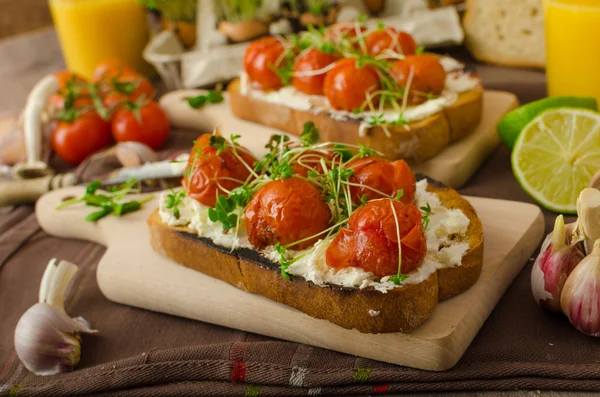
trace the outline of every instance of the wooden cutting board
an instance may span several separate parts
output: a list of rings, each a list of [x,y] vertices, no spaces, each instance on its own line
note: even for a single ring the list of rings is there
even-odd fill
[[[420,172],[455,188],[463,186],[500,142],[496,129],[496,124],[506,113],[518,106],[518,101],[515,95],[507,92],[495,91],[488,91],[484,92],[482,120],[476,130],[463,140],[453,143],[433,158],[422,164],[412,167],[416,172]],[[202,132],[212,131],[217,126],[226,137],[232,134],[250,135],[267,136],[274,134],[282,134],[278,130],[235,117],[230,111],[226,93],[224,102],[214,105],[208,105],[198,110],[192,109],[187,103],[185,98],[205,94],[205,90],[180,90],[168,93],[160,99],[160,104],[166,111],[172,124],[176,127],[195,129]]]
[[[101,291],[110,300],[124,304],[198,320],[392,363],[428,370],[439,371],[449,369],[457,363],[504,292],[539,244],[544,231],[543,217],[539,207],[530,204],[492,199],[469,197],[483,223],[485,239],[483,272],[476,284],[466,292],[439,304],[430,318],[411,334],[364,334],[339,327],[324,320],[315,319],[301,312],[257,295],[244,292],[230,285],[174,263],[156,254],[150,246],[146,219],[157,206],[158,194],[138,212],[120,218],[107,217],[96,224],[85,222],[84,217],[94,209],[80,205],[58,211],[54,209],[65,197],[81,196],[84,191],[84,187],[73,187],[45,194],[36,204],[36,214],[41,227],[49,234],[60,237],[89,240],[109,247],[98,265],[97,278]],[[527,295],[522,299],[533,299]]]

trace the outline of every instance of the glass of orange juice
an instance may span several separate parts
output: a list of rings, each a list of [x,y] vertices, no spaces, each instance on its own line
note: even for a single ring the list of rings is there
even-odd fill
[[[87,78],[91,78],[94,68],[101,62],[107,59],[116,58],[121,59],[138,71],[147,74],[153,69],[142,59],[142,53],[149,37],[145,8],[138,0],[48,0],[52,15],[67,66],[70,70]]]
[[[546,67],[548,91],[550,96],[562,95],[585,96],[595,97],[600,104],[600,0],[543,0],[544,12],[547,54]]]

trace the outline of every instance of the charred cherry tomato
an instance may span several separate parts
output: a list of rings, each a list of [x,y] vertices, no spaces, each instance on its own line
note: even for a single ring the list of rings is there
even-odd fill
[[[321,162],[321,158],[328,162],[330,162],[334,157],[332,152],[328,152],[314,151],[312,150],[304,152],[296,161],[292,162],[293,172],[296,175],[304,177],[307,177],[309,171],[313,170],[319,173],[323,173],[323,168]]]
[[[415,55],[408,56],[403,60],[399,60],[393,63],[390,69],[390,74],[400,87],[407,87],[411,69],[413,74],[409,89],[409,101],[414,104],[424,102],[427,98],[427,94],[439,95],[445,87],[446,73],[437,57],[430,55]]]
[[[182,183],[187,195],[201,203],[214,208],[218,194],[225,194],[221,187],[229,191],[242,185],[251,174],[246,165],[251,168],[256,160],[246,149],[240,146],[235,147],[240,159],[233,153],[230,146],[217,155],[217,148],[210,146],[211,134],[206,134],[199,137],[194,143],[194,148],[190,155]],[[246,162],[245,166],[242,161]]]
[[[273,69],[277,67],[277,62],[280,61],[285,50],[282,44],[277,38],[271,37],[265,37],[252,42],[247,49],[244,56],[244,68],[253,86],[263,90],[270,90],[282,87],[282,83],[281,79]]]
[[[90,111],[81,115],[71,122],[61,121],[58,122],[52,136],[52,146],[54,150],[62,159],[71,164],[76,165],[80,163],[90,155],[109,145],[111,138],[110,124],[104,120],[96,112]]]
[[[152,101],[138,108],[140,117],[139,121],[134,111],[127,108],[121,108],[112,116],[112,126],[113,136],[117,142],[132,141],[139,142],[147,145],[153,149],[157,149],[163,145],[170,133],[170,123],[165,113],[162,109],[156,102]]]
[[[403,31],[398,32],[395,28],[387,27],[383,29],[374,31],[367,36],[365,40],[365,43],[368,53],[373,56],[378,55],[387,49],[406,55],[414,55],[416,51],[417,47],[416,43],[411,35]]]
[[[398,242],[398,229],[400,234],[401,246],[401,272],[405,275],[418,267],[425,256],[427,249],[426,239],[422,223],[422,217],[420,211],[412,204],[407,205],[395,200],[383,199],[369,202],[352,213],[348,221],[348,225],[338,233],[326,251],[326,261],[329,266],[336,268],[358,267],[371,272],[380,277],[396,274],[398,270],[399,255]]]
[[[252,245],[260,249],[278,243],[285,245],[291,244],[313,236],[309,239],[293,245],[290,249],[302,249],[310,246],[324,236],[315,236],[321,232],[327,229],[331,215],[328,207],[322,199],[321,194],[317,188],[307,181],[293,177],[285,179],[272,181],[261,187],[248,204],[245,213],[245,223],[249,239]]]
[[[333,108],[339,110],[353,111],[360,108],[367,99],[367,95],[372,93],[380,89],[380,84],[379,77],[375,69],[369,66],[357,67],[355,58],[346,58],[336,62],[335,66],[327,74],[324,81],[324,93]],[[371,99],[374,107],[378,105],[378,96]]]
[[[99,64],[94,70],[92,77],[92,82],[99,82],[103,80],[108,80],[112,78],[118,77],[122,74],[126,72],[131,73],[135,73],[135,70],[128,66],[123,60],[116,58],[111,58]]]
[[[355,203],[360,203],[362,195],[366,195],[367,201],[385,197],[381,193],[392,197],[396,195],[399,189],[403,189],[403,194],[400,200],[404,203],[410,204],[414,201],[416,189],[416,183],[415,178],[410,168],[404,160],[390,161],[377,157],[366,158],[354,160],[346,165],[347,168],[353,169],[354,173],[349,180],[352,183],[362,185],[359,187],[355,186],[351,186],[351,190],[352,198]]]
[[[338,57],[322,52],[315,48],[313,48],[300,57],[296,62],[294,69],[293,86],[300,92],[310,95],[323,95],[323,84],[326,72],[322,70],[338,59]],[[320,71],[320,73],[315,73],[316,71]]]

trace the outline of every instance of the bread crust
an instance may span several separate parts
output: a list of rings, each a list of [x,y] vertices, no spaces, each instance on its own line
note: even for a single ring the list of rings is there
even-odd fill
[[[320,129],[322,141],[356,144],[361,143],[381,152],[389,159],[403,159],[412,164],[418,164],[434,156],[454,141],[461,139],[473,131],[481,120],[483,96],[483,88],[481,84],[471,91],[460,93],[456,102],[442,111],[424,119],[401,126],[390,126],[386,128],[390,135],[380,126],[371,127],[363,135],[359,134],[360,120],[335,120],[326,112],[315,113],[310,111],[294,109],[284,105],[271,103],[240,93],[240,79],[236,79],[228,85],[229,101],[232,112],[237,117],[255,122],[299,136],[302,132],[305,123],[311,121]]]
[[[291,276],[291,281],[284,280],[277,266],[250,249],[240,249],[233,252],[215,245],[208,239],[199,237],[184,227],[171,227],[163,223],[157,208],[148,219],[151,244],[155,251],[179,264],[224,281],[240,289],[261,295],[299,310],[310,316],[326,320],[345,328],[367,333],[409,332],[419,326],[431,315],[438,301],[462,292],[474,284],[480,273],[483,260],[483,234],[481,224],[472,206],[453,189],[429,183],[428,188],[439,196],[443,203],[450,208],[460,208],[471,221],[466,239],[469,243],[469,250],[463,258],[463,266],[442,269],[432,273],[426,280],[382,293],[372,288],[363,289],[334,286],[319,286],[298,276]]]

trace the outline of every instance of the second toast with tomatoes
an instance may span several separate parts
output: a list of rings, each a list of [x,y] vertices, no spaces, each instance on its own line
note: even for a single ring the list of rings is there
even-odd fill
[[[403,159],[412,164],[420,163],[434,156],[451,143],[463,138],[473,132],[481,119],[483,96],[483,89],[480,79],[460,62],[450,57],[423,53],[409,34],[381,25],[369,29],[358,22],[333,25],[327,29],[313,30],[291,38],[265,37],[252,42],[245,53],[243,71],[239,79],[234,80],[228,87],[232,112],[238,117],[256,122],[296,135],[301,135],[303,123],[312,122],[322,131],[322,140],[357,144],[366,144],[390,159]]]
[[[479,276],[483,261],[483,232],[481,222],[471,205],[454,190],[424,177],[416,178],[404,160],[390,161],[368,147],[338,143],[317,143],[319,132],[312,123],[306,123],[299,142],[294,142],[284,135],[273,135],[267,145],[268,153],[259,159],[239,144],[234,134],[229,141],[218,135],[203,135],[195,142],[182,183],[182,189],[161,194],[160,206],[148,220],[152,245],[156,251],[178,263],[227,282],[235,287],[264,296],[340,326],[370,333],[407,332],[417,327],[431,315],[438,301],[462,292],[474,284]]]

